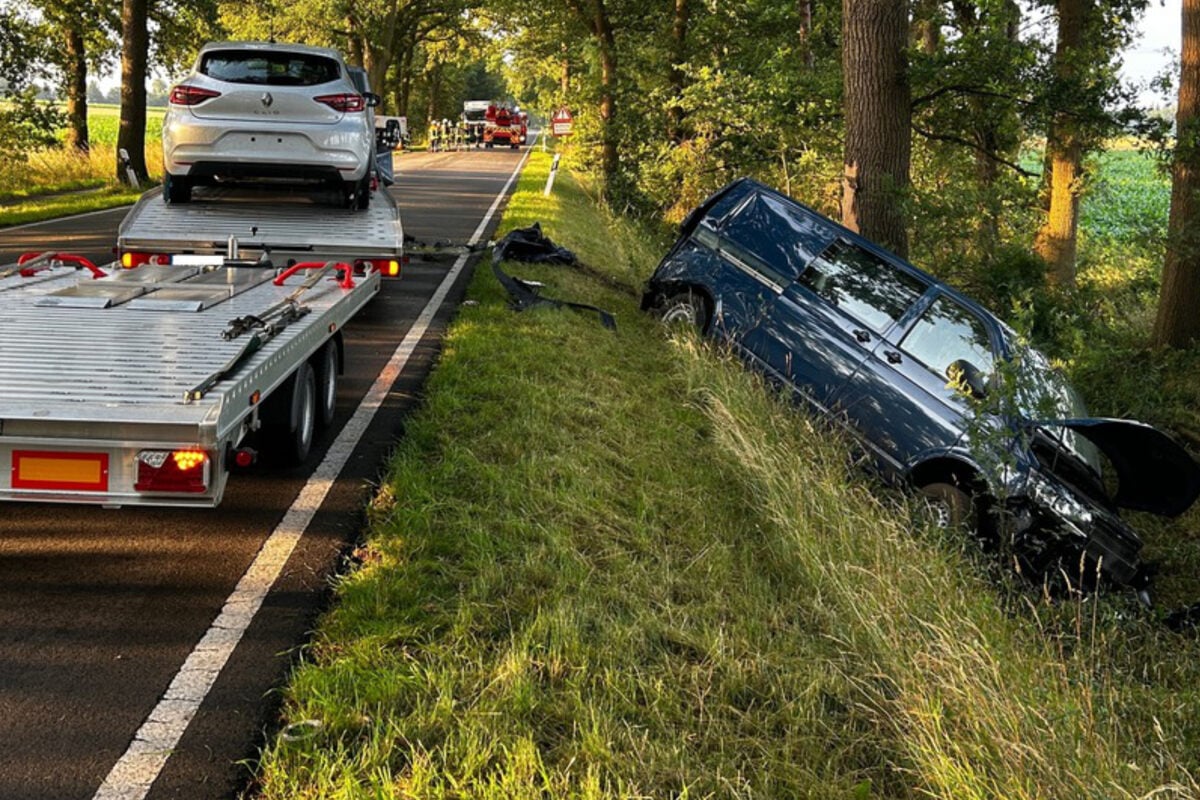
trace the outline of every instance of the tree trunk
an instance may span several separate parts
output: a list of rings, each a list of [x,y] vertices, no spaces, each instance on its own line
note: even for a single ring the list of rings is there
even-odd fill
[[[902,204],[909,185],[911,146],[911,95],[908,82],[905,49],[907,42],[908,20],[905,0],[843,0],[843,49],[844,105],[846,132],[842,208],[843,224],[905,257],[909,243]]]
[[[604,0],[593,0],[595,7],[595,31],[599,46],[601,73],[601,87],[599,109],[602,131],[602,148],[601,163],[606,187],[611,187],[619,168],[616,129],[617,104],[616,100],[617,60],[614,33],[607,12]]]
[[[1196,310],[1200,305],[1200,0],[1183,0],[1181,70],[1177,114],[1177,143],[1174,156],[1171,204],[1168,225],[1168,241],[1159,306],[1153,336],[1156,345],[1183,347],[1200,337],[1200,316]]]
[[[1084,147],[1075,117],[1067,112],[1060,112],[1052,119],[1047,140],[1047,158],[1050,177],[1048,210],[1046,220],[1036,236],[1035,251],[1051,266],[1050,279],[1059,286],[1073,286],[1075,278],[1078,221]],[[1077,79],[1088,18],[1089,0],[1058,0],[1059,19],[1054,65],[1056,77],[1063,85],[1069,85]]]
[[[86,153],[90,148],[90,141],[87,115],[88,111],[87,98],[87,77],[88,73],[86,48],[84,38],[80,28],[71,25],[65,31],[67,118],[68,124],[66,139],[66,145]]]
[[[812,0],[796,0],[797,12],[799,19],[798,37],[805,65],[810,68],[814,66],[815,60],[812,45],[813,17],[813,5]]]
[[[431,121],[437,117],[438,113],[441,91],[441,62],[435,62],[428,71],[428,94],[427,119]]]
[[[123,183],[129,182],[119,156],[119,151],[123,149],[128,153],[130,165],[139,181],[147,181],[148,175],[145,158],[146,92],[145,86],[148,56],[148,35],[147,24],[149,0],[123,0],[122,12],[121,105],[118,139],[118,154],[116,169],[118,180]]]
[[[671,34],[670,53],[669,84],[673,101],[668,110],[668,139],[677,144],[683,140],[683,123],[685,115],[682,105],[682,98],[685,87],[686,76],[681,66],[687,59],[687,39],[690,16],[690,0],[674,0],[674,11]]]
[[[560,89],[561,96],[560,103],[565,103],[569,97],[570,91],[570,63],[567,44],[564,41],[561,46],[562,53],[561,58]]]

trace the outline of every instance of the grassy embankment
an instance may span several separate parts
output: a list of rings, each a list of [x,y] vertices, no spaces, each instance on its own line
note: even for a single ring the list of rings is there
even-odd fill
[[[89,128],[92,147],[90,153],[82,155],[63,149],[43,149],[30,153],[27,165],[0,176],[0,226],[19,224],[123,205],[133,202],[140,193],[120,186],[115,179],[116,143],[119,124],[119,107],[109,105],[90,105],[89,110]],[[151,176],[158,176],[162,170],[161,133],[163,109],[148,109],[146,159]]]
[[[621,329],[615,335],[580,314],[547,308],[515,315],[486,266],[478,271],[435,373],[374,500],[360,565],[338,583],[335,602],[285,692],[285,735],[270,744],[259,770],[264,797],[810,797],[1099,798],[1200,796],[1194,776],[1200,761],[1200,647],[1128,617],[1120,599],[1051,606],[986,579],[971,557],[921,523],[922,513],[903,497],[877,490],[849,461],[844,446],[774,397],[736,362],[684,335],[669,336],[637,310],[634,295],[569,269],[511,265],[511,272],[547,283],[545,292],[614,309]],[[663,247],[623,222],[603,216],[570,175],[561,175],[553,199],[540,197],[549,158],[535,153],[504,218],[502,230],[541,219],[548,233],[618,285],[640,286]]]

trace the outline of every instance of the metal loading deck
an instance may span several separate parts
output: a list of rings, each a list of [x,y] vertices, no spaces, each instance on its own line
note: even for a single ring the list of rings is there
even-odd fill
[[[156,499],[135,495],[127,471],[139,448],[158,446],[197,446],[209,451],[219,472],[209,495],[161,504],[216,505],[224,488],[224,448],[240,440],[259,397],[266,398],[376,294],[381,280],[377,271],[355,278],[354,288],[343,288],[333,275],[323,277],[295,301],[308,309],[255,351],[245,354],[250,332],[227,340],[223,335],[235,318],[255,317],[286,300],[307,278],[304,272],[275,287],[276,270],[241,266],[196,271],[195,284],[171,281],[170,267],[154,267],[166,276],[163,281],[132,281],[128,272],[97,280],[70,267],[56,267],[27,278],[16,274],[0,278],[0,499],[49,500],[113,504],[154,503]],[[103,453],[111,477],[106,491],[15,490],[17,471],[15,452]],[[105,297],[110,286],[115,295],[138,282],[142,291],[113,305],[48,305],[45,300]],[[157,289],[171,293],[198,291],[206,302],[152,304]],[[213,287],[238,283],[223,278],[247,279],[213,304]],[[198,397],[193,392],[232,364],[237,365]]]
[[[373,191],[369,208],[361,211],[336,208],[304,194],[291,194],[275,189],[197,187],[191,203],[167,205],[159,188],[145,193],[126,216],[118,231],[118,247],[122,252],[183,253],[224,253],[232,236],[243,250],[319,256],[332,254],[342,258],[402,257],[403,235],[397,204],[387,191]]]

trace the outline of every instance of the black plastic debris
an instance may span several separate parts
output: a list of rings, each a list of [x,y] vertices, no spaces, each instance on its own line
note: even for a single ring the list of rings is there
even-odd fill
[[[500,260],[511,260],[532,263],[574,265],[578,262],[575,254],[566,248],[556,245],[541,232],[540,223],[535,222],[531,227],[512,230],[495,245],[494,252],[499,254]]]
[[[542,233],[539,222],[530,227],[511,231],[493,247],[492,269],[495,275],[509,295],[512,306],[517,312],[540,305],[570,308],[597,314],[604,327],[616,331],[616,323],[612,314],[594,306],[540,296],[541,284],[507,275],[500,267],[500,263],[505,260],[572,266],[577,264],[577,258],[570,250],[556,245]]]

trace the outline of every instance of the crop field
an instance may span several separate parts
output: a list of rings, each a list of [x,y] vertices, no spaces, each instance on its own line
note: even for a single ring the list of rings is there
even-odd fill
[[[90,104],[88,122],[92,144],[116,145],[120,115],[119,106],[108,104]],[[147,109],[147,142],[157,144],[161,139],[162,123],[165,112],[164,108],[151,107]]]

